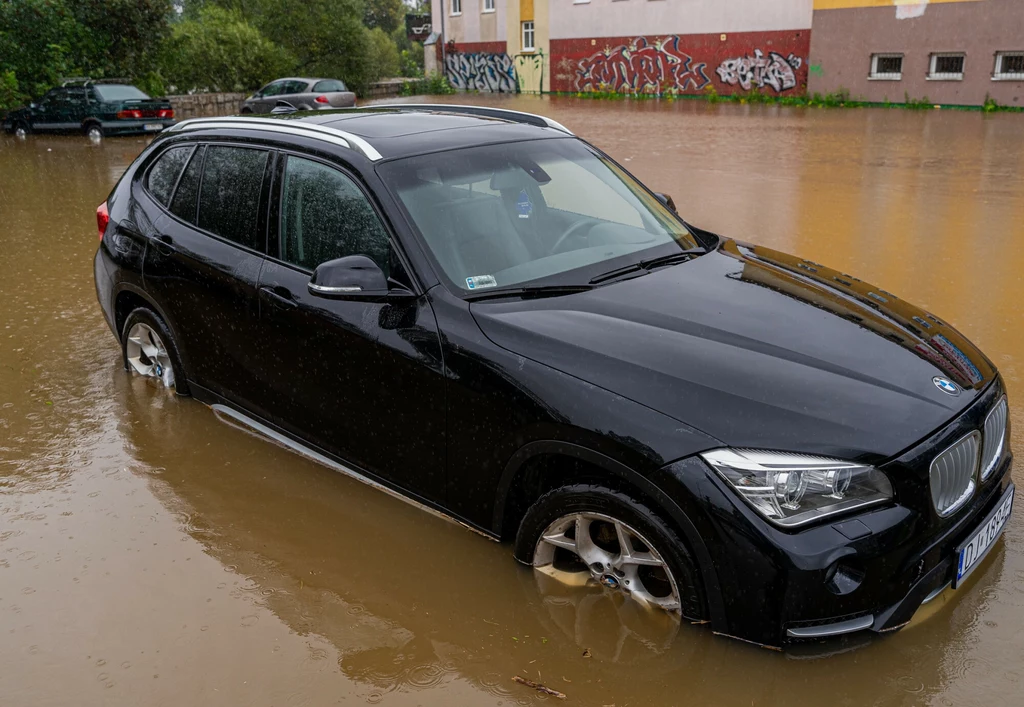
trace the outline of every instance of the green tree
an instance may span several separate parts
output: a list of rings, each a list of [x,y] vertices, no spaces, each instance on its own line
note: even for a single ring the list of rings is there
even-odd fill
[[[369,28],[379,28],[389,35],[393,34],[398,27],[404,28],[404,18],[407,8],[402,0],[365,0],[366,6],[364,17],[364,23]]]
[[[9,100],[20,102],[23,98],[38,96],[57,83],[60,78],[80,72],[81,68],[74,51],[82,44],[85,32],[63,0],[19,0],[15,2],[0,2],[0,66],[6,72],[12,72],[20,94]]]
[[[170,18],[173,11],[172,0],[68,0],[72,13],[84,31],[83,40],[76,52],[78,63],[96,77],[141,77],[157,69],[163,43],[170,36]]]
[[[254,89],[283,74],[289,73],[297,61],[294,56],[262,35],[258,29],[244,20],[239,12],[211,5],[199,9],[193,16],[173,24],[171,39],[166,43],[163,65],[163,78],[178,91],[207,90],[214,91],[242,91]]]

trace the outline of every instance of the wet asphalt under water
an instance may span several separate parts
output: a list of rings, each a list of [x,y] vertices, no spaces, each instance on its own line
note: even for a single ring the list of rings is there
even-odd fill
[[[32,137],[22,141],[0,135],[0,602],[0,703],[7,705],[508,705],[553,701],[511,680],[515,674],[547,684],[580,705],[1021,705],[1024,652],[1024,513],[1016,512],[1004,538],[961,590],[945,592],[896,635],[828,644],[826,651],[778,653],[713,635],[706,628],[655,621],[598,589],[571,592],[549,587],[512,560],[512,551],[228,425],[202,404],[162,394],[120,368],[119,349],[96,304],[91,267],[96,242],[94,210],[145,143],[132,137],[92,144],[83,137]],[[925,307],[958,327],[993,359],[1009,385],[1016,450],[1024,434],[1021,304],[1024,289],[1024,118],[1015,115],[887,110],[810,110],[730,105],[459,96],[456,102],[477,102],[545,113],[606,150],[655,190],[669,192],[686,218],[703,227],[827,263]]]

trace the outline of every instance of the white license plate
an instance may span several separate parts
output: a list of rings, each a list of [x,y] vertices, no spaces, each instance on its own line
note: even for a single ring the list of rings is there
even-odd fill
[[[954,589],[977,566],[994,544],[1005,528],[1011,513],[1015,486],[1011,485],[1004,495],[996,509],[990,513],[972,537],[958,549],[958,567],[956,577],[953,583]]]
[[[159,131],[163,129],[163,125],[159,124],[144,124],[144,130],[149,131]]]

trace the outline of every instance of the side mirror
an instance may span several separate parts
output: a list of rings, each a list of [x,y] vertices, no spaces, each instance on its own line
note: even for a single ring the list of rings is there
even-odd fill
[[[656,193],[655,196],[664,204],[670,209],[674,212],[677,212],[676,206],[672,197],[669,195],[662,193]]]
[[[366,298],[383,297],[388,294],[389,288],[387,279],[380,267],[368,257],[363,255],[353,255],[321,263],[315,270],[308,284],[308,290],[313,295],[330,298]]]
[[[34,102],[31,102],[28,106],[32,109],[34,109],[38,107],[38,104]]]

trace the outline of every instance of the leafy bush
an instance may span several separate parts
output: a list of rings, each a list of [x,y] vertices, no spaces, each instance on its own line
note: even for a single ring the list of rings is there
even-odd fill
[[[261,34],[257,28],[248,23],[236,12],[209,5],[200,10],[195,17],[176,23],[165,49],[163,68],[164,79],[178,92],[205,91],[245,91],[258,88],[268,81],[290,71],[295,66],[295,58]]]
[[[13,71],[8,70],[6,71],[0,71],[0,116],[9,109],[19,106],[23,101],[23,97],[20,91],[16,75]]]
[[[368,78],[372,81],[376,79],[394,77],[398,75],[400,62],[398,50],[393,40],[379,26],[369,30]]]
[[[402,92],[402,96],[425,95],[448,95],[456,93],[456,89],[451,85],[446,76],[437,72],[432,72],[430,75],[418,81],[407,82],[403,87]]]

